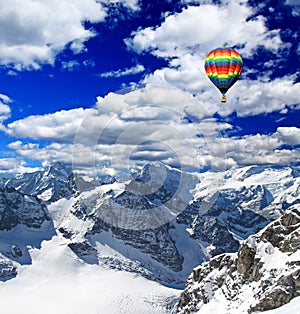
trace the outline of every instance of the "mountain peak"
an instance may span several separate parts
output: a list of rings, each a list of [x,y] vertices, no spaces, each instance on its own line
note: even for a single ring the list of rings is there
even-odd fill
[[[46,174],[49,175],[53,175],[54,177],[63,178],[68,178],[72,173],[72,168],[60,162],[55,162],[55,163],[51,165],[46,168]]]

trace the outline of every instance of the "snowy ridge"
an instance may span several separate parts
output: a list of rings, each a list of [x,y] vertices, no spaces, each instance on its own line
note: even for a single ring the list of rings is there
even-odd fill
[[[257,234],[249,238],[241,244],[238,253],[220,255],[213,258],[208,262],[194,269],[188,280],[178,306],[178,313],[217,313],[249,313],[274,309],[286,304],[300,295],[300,240],[300,206],[296,205],[285,213],[282,217],[269,225]]]
[[[60,201],[52,203],[49,208],[55,222],[57,231],[65,237],[71,250],[86,263],[105,265],[111,268],[135,272],[153,280],[177,287],[182,287],[186,278],[193,268],[215,255],[226,252],[234,252],[238,250],[240,241],[259,231],[275,218],[279,217],[284,210],[277,199],[283,196],[287,186],[292,190],[296,189],[299,178],[294,176],[291,168],[276,169],[264,168],[250,172],[250,168],[228,171],[224,174],[218,174],[224,184],[220,187],[214,184],[210,173],[200,174],[183,174],[177,170],[158,163],[145,167],[132,181],[108,183],[84,192],[66,202]],[[159,222],[167,217],[172,218],[166,223],[148,229],[146,215],[155,208],[159,208],[151,221]],[[297,203],[299,196],[295,193],[290,200],[292,204]],[[180,213],[176,216],[167,216],[171,211]],[[203,205],[209,203],[209,207],[203,213]],[[173,195],[177,191],[175,203]],[[185,187],[178,190],[180,184]]]
[[[7,180],[3,179],[1,185],[7,187],[12,187],[24,194],[37,196],[48,203],[50,203],[62,198],[69,198],[73,195],[80,193],[82,191],[90,189],[100,184],[95,181],[85,176],[80,176],[73,173],[71,168],[59,162],[57,162],[52,165],[47,167],[43,170],[37,171],[33,173],[26,173]]]
[[[169,313],[184,286],[187,277],[194,268],[219,254],[231,252],[229,259],[244,246],[243,240],[265,228],[269,224],[280,217],[292,207],[297,207],[300,202],[299,189],[299,172],[296,168],[250,167],[229,170],[224,173],[186,173],[158,163],[144,167],[141,172],[126,181],[119,182],[114,178],[92,178],[76,175],[67,167],[61,164],[56,164],[40,172],[2,180],[0,198],[0,224],[5,225],[0,232],[0,280],[7,291],[12,291],[29,280],[31,271],[38,273],[40,277],[52,287],[56,286],[54,279],[59,281],[60,275],[65,276],[66,280],[74,285],[73,276],[84,287],[89,286],[82,274],[88,274],[87,277],[97,289],[105,290],[105,285],[116,291],[103,308],[98,301],[96,306],[101,309],[109,307],[113,309],[111,313],[119,313],[112,302],[119,302],[116,298],[130,311],[130,302],[137,302],[136,313]],[[110,285],[110,276],[115,276],[116,272],[125,279],[126,285],[134,278],[138,278],[143,287],[152,282],[155,295],[149,290],[146,294],[149,307],[132,295],[134,289],[125,296],[124,291]],[[106,278],[102,284],[96,283],[92,275]],[[51,267],[52,271],[41,276],[42,271]],[[37,276],[32,284],[37,287],[40,282]],[[78,309],[69,304],[73,314]],[[280,250],[274,245],[274,253]],[[156,309],[154,305],[156,301],[160,304]],[[44,292],[47,293],[47,287],[43,286]],[[4,293],[0,284],[0,294]],[[270,249],[263,246],[262,251]],[[69,312],[63,308],[61,313]],[[64,285],[58,285],[58,291]],[[52,306],[52,312],[58,312]],[[10,308],[7,302],[5,309]],[[66,298],[71,297],[64,292]],[[117,280],[113,281],[117,287]]]

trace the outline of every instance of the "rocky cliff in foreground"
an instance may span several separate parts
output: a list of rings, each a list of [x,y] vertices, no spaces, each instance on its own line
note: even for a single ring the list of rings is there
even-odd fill
[[[224,313],[236,314],[258,312],[277,308],[287,303],[292,299],[300,295],[300,205],[295,205],[280,218],[270,224],[256,235],[251,236],[242,243],[237,253],[218,255],[209,261],[194,269],[188,279],[178,305],[177,313],[187,314],[192,313]]]

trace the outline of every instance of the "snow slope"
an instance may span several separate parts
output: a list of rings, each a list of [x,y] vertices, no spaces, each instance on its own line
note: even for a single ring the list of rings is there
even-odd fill
[[[51,241],[43,242],[41,250],[35,249],[30,250],[33,265],[20,267],[18,277],[9,281],[0,283],[0,302],[1,313],[12,314],[30,313],[35,314],[79,314],[86,313],[90,314],[107,313],[115,314],[126,313],[147,313],[151,314],[170,313],[169,309],[173,306],[181,291],[166,287],[128,272],[116,271],[97,265],[90,265],[82,262],[65,244],[63,237],[55,236]]]
[[[2,211],[8,219],[0,234],[0,312],[12,314],[25,313],[44,313],[117,313],[171,313],[180,296],[180,290],[193,268],[219,253],[237,251],[242,240],[264,228],[268,223],[279,217],[290,207],[300,203],[300,179],[298,170],[288,167],[279,168],[269,167],[247,167],[229,170],[224,173],[182,173],[175,169],[157,163],[146,166],[132,181],[118,182],[113,178],[99,182],[86,177],[77,177],[61,164],[56,164],[44,171],[1,182],[2,189],[9,189],[9,195],[17,195],[22,202],[16,202],[12,211],[12,199],[5,197],[2,202]],[[224,296],[217,291],[215,302],[205,306],[207,313],[225,314]],[[47,202],[48,227],[40,222],[32,231],[31,225],[34,217],[39,218],[40,206],[46,206],[42,200]],[[250,291],[246,286],[240,293],[244,298],[236,307],[239,314],[242,306],[246,305]],[[274,249],[272,254],[262,254],[265,258],[269,257],[275,263],[281,255]],[[300,260],[299,256],[293,255],[294,260],[286,258],[285,262]],[[152,226],[143,217],[154,218]],[[270,252],[271,248],[262,246],[260,250]],[[233,307],[229,307],[228,314],[235,314]],[[25,192],[36,196],[27,196]],[[213,289],[208,283],[207,288]]]

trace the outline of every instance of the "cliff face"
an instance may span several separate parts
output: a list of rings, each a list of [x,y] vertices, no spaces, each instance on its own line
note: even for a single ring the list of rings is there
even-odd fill
[[[213,258],[209,261],[194,269],[187,281],[186,286],[179,302],[177,312],[186,314],[199,312],[204,313],[250,313],[258,311],[265,311],[279,307],[287,303],[292,299],[300,295],[300,249],[300,206],[294,206],[280,218],[269,225],[257,234],[250,237],[242,243],[237,253],[220,255]]]
[[[4,187],[0,191],[0,281],[5,281],[14,277],[17,275],[17,266],[20,264],[30,264],[32,261],[27,247],[36,248],[40,248],[42,240],[50,240],[55,233],[54,227],[46,205],[43,201],[34,196],[25,195],[13,188]]]

